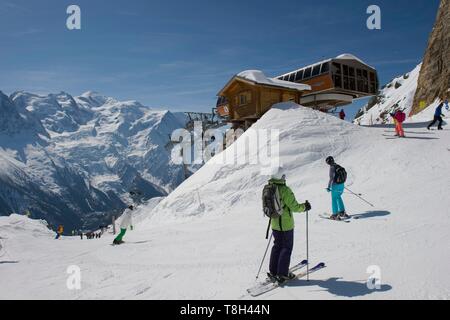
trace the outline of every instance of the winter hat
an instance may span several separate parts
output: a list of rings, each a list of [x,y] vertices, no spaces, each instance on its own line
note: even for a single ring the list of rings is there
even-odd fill
[[[326,158],[326,163],[329,165],[331,165],[335,163],[334,158],[331,156],[330,156]]]

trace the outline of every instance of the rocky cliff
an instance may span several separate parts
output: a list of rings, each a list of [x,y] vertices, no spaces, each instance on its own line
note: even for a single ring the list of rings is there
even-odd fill
[[[444,99],[450,95],[450,62],[450,0],[441,0],[435,24],[431,34],[426,52],[424,58],[418,82],[418,87],[414,99],[411,115],[417,114],[429,105],[433,103],[436,98]]]

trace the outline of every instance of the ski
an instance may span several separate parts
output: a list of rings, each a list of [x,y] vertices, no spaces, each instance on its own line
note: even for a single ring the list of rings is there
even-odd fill
[[[266,280],[265,282],[247,290],[247,291],[252,297],[256,297],[260,296],[277,288],[285,286],[285,285],[294,280],[297,280],[302,278],[308,275],[309,274],[316,272],[326,267],[324,263],[319,263],[314,267],[309,270],[309,272],[307,271],[303,271],[299,273],[296,274],[295,278],[289,280],[282,284],[277,283],[279,282],[274,282],[270,280]]]
[[[264,281],[259,283],[253,287],[249,289],[247,289],[247,292],[258,290],[258,289],[273,283],[274,282],[272,279],[268,278],[267,277]],[[308,260],[304,260],[290,268],[289,271],[290,272],[294,273],[294,272],[299,270],[306,266],[308,262],[306,261]]]
[[[302,268],[307,265],[308,261],[306,260],[304,260],[302,261],[296,265],[290,268],[289,272],[294,272]]]
[[[122,243],[118,244],[116,244],[112,243],[111,246],[117,246],[129,244],[128,245],[134,244],[135,245],[150,243],[151,241],[152,240],[147,240],[145,241],[141,241],[133,242],[125,241],[127,242],[123,241]]]
[[[320,218],[332,221],[347,223],[350,223],[351,217],[350,218],[342,219],[340,218],[336,220],[332,219],[331,220],[331,216],[327,214],[323,214],[318,216],[320,217]]]

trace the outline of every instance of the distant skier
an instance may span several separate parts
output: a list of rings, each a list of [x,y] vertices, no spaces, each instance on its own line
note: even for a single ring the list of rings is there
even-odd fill
[[[443,117],[442,109],[444,105],[444,103],[440,103],[438,107],[436,108],[433,121],[428,125],[427,129],[430,130],[433,125],[437,122],[438,122],[438,130],[443,130],[442,126],[443,122],[442,116]],[[446,107],[448,110],[448,101],[446,101],[447,107]]]
[[[64,231],[64,229],[63,225],[59,225],[57,231],[57,233],[55,239],[59,239],[62,235]]]
[[[343,200],[342,199],[342,195],[345,189],[345,183],[347,176],[347,174],[344,168],[335,163],[335,161],[333,157],[330,156],[326,158],[326,163],[330,166],[329,177],[330,177],[327,189],[328,192],[331,192],[332,202],[332,214],[330,219],[335,220],[345,219],[349,218],[346,212]]]
[[[123,242],[122,240],[129,226],[131,230],[133,230],[132,215],[133,209],[134,211],[134,206],[131,205],[124,211],[120,227],[121,231],[118,236],[114,239],[113,244],[118,245],[122,244]]]
[[[397,112],[391,114],[394,120],[396,135],[394,135],[400,137],[404,138],[405,136],[403,127],[403,123],[406,119],[406,115],[403,111],[399,110],[395,111]]]
[[[83,232],[80,231],[79,234],[82,241],[83,239]]]
[[[339,116],[341,120],[345,120],[346,115],[343,109],[342,108],[339,114]]]
[[[311,210],[311,206],[307,200],[303,205],[298,203],[291,189],[286,184],[285,176],[284,175],[280,177],[274,176],[269,182],[269,186],[276,185],[283,210],[283,212],[279,218],[272,218],[271,223],[274,239],[274,245],[271,252],[270,263],[270,271],[268,274],[269,278],[280,283],[283,283],[295,277],[295,274],[289,273],[289,269],[294,240],[294,222],[293,213],[298,212],[303,212]]]

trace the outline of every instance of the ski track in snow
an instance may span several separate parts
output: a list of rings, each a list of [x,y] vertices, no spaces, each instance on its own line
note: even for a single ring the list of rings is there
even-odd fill
[[[309,200],[314,208],[310,213],[310,263],[326,262],[327,267],[311,276],[311,282],[300,280],[260,297],[268,299],[450,299],[450,276],[448,272],[450,257],[449,174],[450,164],[443,155],[447,153],[450,131],[432,132],[434,140],[412,139],[385,140],[384,134],[394,134],[393,128],[384,126],[368,128],[356,126],[305,108],[288,110],[272,110],[256,124],[254,128],[279,128],[281,132],[280,156],[288,181],[299,201]],[[258,165],[220,166],[214,158],[166,198],[140,210],[134,231],[128,231],[124,240],[129,243],[122,246],[110,246],[113,236],[108,234],[100,239],[82,241],[77,237],[54,240],[54,235],[38,222],[14,215],[0,218],[0,236],[9,240],[0,240],[8,253],[7,260],[18,263],[1,263],[6,257],[0,257],[0,272],[2,279],[0,299],[166,299],[250,299],[245,290],[252,286],[267,242],[264,238],[267,222],[262,216],[260,193],[268,177],[260,175]],[[373,209],[354,196],[345,193],[344,198],[349,214],[361,216],[350,223],[334,223],[320,218],[318,214],[330,211],[330,196],[325,190],[328,179],[328,168],[324,162],[326,155],[333,155],[349,172],[348,187],[376,205]],[[305,258],[305,215],[299,213],[296,217],[295,243],[292,265]],[[67,268],[70,264],[80,266],[82,274],[82,290],[72,292],[66,288]],[[367,268],[373,265],[380,266],[382,289],[373,291],[367,288]],[[422,137],[426,128],[405,125],[411,137]],[[202,197],[199,204],[197,189]],[[267,259],[262,273],[269,263]]]

